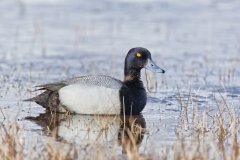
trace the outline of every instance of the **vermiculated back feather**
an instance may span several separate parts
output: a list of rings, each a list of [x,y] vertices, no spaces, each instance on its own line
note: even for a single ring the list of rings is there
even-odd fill
[[[92,75],[88,76],[85,76],[77,77],[69,79],[55,83],[46,84],[35,86],[39,88],[38,90],[45,90],[56,91],[60,89],[65,86],[73,84],[78,84],[90,86],[103,86],[107,88],[109,88],[118,89],[122,87],[123,83],[119,80],[109,76],[101,75]]]
[[[85,76],[77,77],[63,81],[61,82],[67,85],[76,84],[88,85],[89,86],[94,85],[99,86],[103,86],[107,88],[109,88],[118,89],[122,87],[123,83],[123,82],[119,80],[109,76],[103,75],[88,75],[90,76]]]

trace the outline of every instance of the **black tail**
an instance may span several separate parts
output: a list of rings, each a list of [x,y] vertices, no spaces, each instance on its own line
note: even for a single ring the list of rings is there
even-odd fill
[[[48,108],[47,107],[49,103],[50,100],[51,102],[51,98],[50,96],[53,92],[54,91],[50,91],[46,90],[46,91],[40,94],[35,97],[34,97],[27,99],[26,99],[22,101],[31,102],[35,102],[40,105],[44,107],[44,108]]]
[[[45,91],[39,95],[35,97],[23,100],[23,101],[30,102],[35,102],[45,108],[52,111],[56,111],[61,105],[59,101],[59,96],[57,91],[53,91],[47,90]]]

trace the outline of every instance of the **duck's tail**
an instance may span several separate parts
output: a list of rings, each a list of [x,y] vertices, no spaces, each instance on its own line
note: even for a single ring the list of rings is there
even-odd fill
[[[22,101],[29,102],[35,102],[40,105],[44,107],[44,108],[48,108],[47,107],[53,96],[51,96],[54,92],[55,91],[51,91],[47,90],[42,93],[34,97],[27,99],[26,99]]]
[[[62,112],[62,108],[64,109],[65,107],[60,104],[58,91],[55,91],[47,90],[42,93],[38,95],[38,96],[23,100],[23,101],[30,102],[35,102],[48,110],[56,112]]]

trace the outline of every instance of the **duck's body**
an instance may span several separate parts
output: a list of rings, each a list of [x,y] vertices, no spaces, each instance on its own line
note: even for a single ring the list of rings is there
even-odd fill
[[[111,77],[102,75],[94,76],[85,76],[74,78],[56,83],[49,84],[37,86],[42,90],[46,90],[41,94],[27,101],[34,101],[39,104],[48,109],[56,111],[69,111],[73,113],[84,114],[131,114],[135,115],[140,113],[146,105],[147,100],[147,96],[146,91],[140,78],[140,70],[149,63],[151,63],[147,65],[153,68],[149,68],[164,73],[164,71],[159,68],[152,62],[151,57],[150,52],[143,48],[133,48],[128,53],[125,60],[124,81],[119,80]],[[139,57],[135,56],[140,53]],[[151,62],[146,62],[147,59]],[[139,60],[142,58],[142,61]]]
[[[43,85],[39,86],[41,90],[47,90],[40,95],[29,100],[37,103],[41,105],[45,108],[56,111],[61,111],[65,110],[69,111],[73,113],[84,114],[122,114],[123,112],[126,114],[136,114],[140,113],[146,104],[147,96],[146,92],[141,81],[135,82],[123,82],[114,78],[108,76],[102,75],[96,76],[84,76],[71,79],[57,83]]]
[[[89,79],[91,83],[90,84],[87,80],[85,83],[79,83],[79,82],[69,85],[66,86],[62,88],[58,91],[59,95],[59,99],[62,105],[67,106],[69,111],[77,113],[88,114],[120,114],[120,106],[121,104],[119,100],[120,92],[121,88],[124,84],[122,82],[107,76],[88,76],[86,77],[81,77],[77,78],[81,81],[83,79]],[[106,83],[106,82],[110,82],[111,83]]]

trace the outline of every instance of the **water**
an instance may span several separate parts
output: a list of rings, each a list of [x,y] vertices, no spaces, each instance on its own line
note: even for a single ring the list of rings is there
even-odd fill
[[[198,112],[203,112],[206,106],[209,106],[211,113],[217,112],[215,97],[219,98],[221,94],[234,108],[239,114],[240,86],[240,71],[239,67],[240,61],[240,47],[239,43],[240,37],[240,3],[236,1],[206,0],[202,1],[198,0],[179,2],[175,0],[168,1],[160,0],[144,1],[128,1],[122,0],[110,1],[106,0],[100,1],[80,1],[76,0],[66,1],[62,0],[40,1],[18,0],[20,1],[0,1],[0,81],[1,85],[0,94],[1,118],[5,124],[16,120],[24,129],[26,137],[31,136],[40,137],[45,136],[43,125],[24,119],[28,116],[36,117],[45,112],[41,107],[33,103],[28,103],[20,101],[36,94],[28,90],[34,90],[33,86],[65,79],[69,77],[91,74],[106,74],[123,80],[123,60],[128,50],[133,47],[140,46],[148,48],[152,52],[153,60],[167,71],[165,75],[154,75],[147,73],[150,80],[148,85],[150,89],[148,103],[143,112],[143,116],[147,131],[140,148],[147,148],[151,145],[159,147],[171,144],[176,141],[175,130],[182,107],[179,101],[180,94],[185,103],[191,93],[193,102],[197,104]],[[77,137],[75,133],[65,139],[71,142]],[[115,131],[119,129],[118,122],[114,123]],[[34,142],[32,138],[25,138],[29,143]],[[142,76],[146,86],[145,74],[143,70]],[[117,141],[116,134],[112,141]],[[87,116],[82,116],[81,118],[90,118]]]

